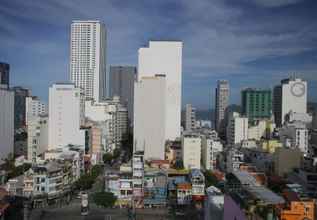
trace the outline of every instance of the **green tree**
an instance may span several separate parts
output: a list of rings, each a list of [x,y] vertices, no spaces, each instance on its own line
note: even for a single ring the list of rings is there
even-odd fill
[[[113,154],[113,158],[116,159],[120,156],[121,152],[122,151],[118,148],[116,148],[115,150],[114,148]]]
[[[93,200],[96,205],[104,207],[104,208],[113,207],[117,199],[114,195],[113,193],[109,192],[98,192],[93,194]]]
[[[206,187],[213,186],[211,185],[216,186],[218,183],[218,181],[215,175],[210,171],[206,171],[204,172],[205,180]]]
[[[109,164],[110,164],[111,160],[112,162],[113,156],[111,153],[106,153],[103,155],[103,159],[104,163]]]

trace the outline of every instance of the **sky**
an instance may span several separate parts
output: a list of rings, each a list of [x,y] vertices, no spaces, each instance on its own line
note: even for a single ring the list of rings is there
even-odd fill
[[[236,104],[240,104],[240,90],[246,87],[269,88],[279,84],[280,80],[294,74],[303,78],[308,81],[308,100],[317,102],[317,1],[313,0],[156,0],[7,0],[1,0],[0,9],[0,62],[6,62],[11,65],[10,80],[12,86],[23,86],[31,89],[33,94],[47,101],[49,86],[54,83],[69,80],[69,49],[70,25],[73,20],[85,20],[90,19],[103,21],[107,29],[107,66],[112,65],[137,65],[138,48],[147,46],[149,40],[180,40],[184,42],[183,55],[183,61],[182,104],[191,103],[196,107],[204,110],[214,106],[214,89],[218,79],[229,79],[231,90],[230,102]]]

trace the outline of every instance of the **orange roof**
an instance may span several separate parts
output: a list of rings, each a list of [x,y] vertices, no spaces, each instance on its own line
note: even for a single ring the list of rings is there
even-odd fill
[[[177,184],[177,189],[191,189],[192,187],[190,183],[181,183]]]
[[[156,163],[154,164],[169,164],[169,161],[167,160],[151,160],[150,163],[152,164]]]

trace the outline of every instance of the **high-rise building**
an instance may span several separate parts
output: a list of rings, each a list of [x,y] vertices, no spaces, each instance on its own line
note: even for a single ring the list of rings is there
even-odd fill
[[[47,114],[47,110],[46,105],[42,102],[41,101],[38,97],[34,96],[28,96],[30,97],[26,97],[26,126],[28,123],[29,118],[36,116],[43,115]]]
[[[20,87],[13,87],[13,90],[15,94],[14,103],[14,115],[15,113],[14,121],[15,129],[19,129],[20,128],[25,127],[26,121],[26,97],[30,96],[30,92],[29,89],[24,88]]]
[[[139,81],[135,83],[134,102],[134,151],[144,151],[144,159],[148,159],[152,158],[159,159],[165,159],[165,151],[166,125],[165,127],[166,119],[166,94],[165,96],[166,88],[166,77],[163,75],[158,75],[153,77],[142,77]]]
[[[74,84],[70,83],[59,83],[57,84],[53,84],[49,89],[49,149],[62,148],[70,144],[77,145],[85,146],[85,131],[79,128],[84,124],[85,119],[84,114],[84,97],[81,88],[76,88]]]
[[[236,145],[234,144],[239,144],[244,140],[248,140],[248,118],[246,117],[241,117],[241,115],[240,114],[236,112],[232,112],[229,116],[227,128],[227,143],[232,146]]]
[[[7,157],[9,153],[13,153],[14,141],[14,92],[6,89],[1,89],[0,87],[0,150],[0,162]]]
[[[247,88],[249,89],[246,89],[242,90],[241,95],[242,101],[241,106],[242,104],[242,114],[247,117],[248,117],[251,122],[255,119],[266,119],[264,118],[270,119],[272,114],[272,105],[271,90],[262,90]]]
[[[128,128],[128,112],[126,107],[120,102],[120,98],[118,96],[114,96],[112,99],[108,99],[101,103],[96,103],[92,101],[85,101],[85,118],[92,122],[96,122],[95,125],[99,125],[102,129],[102,134],[105,140],[104,147],[107,152],[110,152],[116,148],[121,147],[123,141],[127,140]]]
[[[165,101],[166,102],[165,109],[165,140],[174,140],[178,137],[180,137],[181,127],[181,95],[182,73],[182,51],[183,43],[179,41],[149,41],[149,47],[139,49],[138,66],[138,74],[137,78],[139,82],[143,77],[148,76],[154,77],[157,74],[162,74],[166,76],[166,83],[164,95],[166,96]],[[148,108],[148,105],[143,103],[143,108]],[[147,93],[151,93],[151,90],[148,90]]]
[[[9,86],[9,74],[10,68],[9,64],[1,62],[0,63],[0,87],[2,86],[6,86],[7,89]]]
[[[109,87],[109,95],[110,97],[119,96],[122,103],[127,107],[130,123],[134,122],[133,121],[133,108],[134,88],[134,84],[136,77],[136,71],[137,71],[136,67],[132,66],[110,66],[109,77],[109,82],[110,80]]]
[[[222,136],[225,131],[225,117],[229,103],[229,97],[230,93],[229,82],[226,80],[218,80],[217,83],[217,87],[215,91],[215,127],[219,134]]]
[[[76,87],[82,88],[86,99],[93,99],[98,102],[103,100],[106,96],[106,30],[104,25],[99,21],[73,21],[71,26],[70,59],[70,78]]]
[[[196,127],[196,109],[191,106],[193,105],[189,104],[186,104],[185,111],[185,130],[189,131],[195,129]]]
[[[307,113],[307,82],[299,78],[291,77],[292,78],[282,80],[281,85],[275,86],[273,94],[273,109],[275,122],[278,127],[282,126],[285,120],[285,116],[291,111],[297,113]]]

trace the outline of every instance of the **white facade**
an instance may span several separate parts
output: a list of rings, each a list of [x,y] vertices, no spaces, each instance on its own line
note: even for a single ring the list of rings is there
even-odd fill
[[[182,68],[182,50],[183,44],[179,41],[149,41],[149,47],[139,49],[138,68],[138,81],[142,80],[142,77],[147,76],[154,76],[157,74],[162,74],[166,76],[165,95],[165,115],[164,119],[165,129],[165,140],[174,140],[178,137],[180,137],[181,131],[181,100]]]
[[[249,139],[248,138],[248,118],[246,117],[241,117],[239,113],[235,112],[233,112],[229,117],[227,129],[227,141],[230,146],[241,143],[241,141]]]
[[[297,113],[307,113],[307,82],[299,78],[291,78],[289,79],[285,79],[281,81],[281,85],[275,89],[274,100],[274,105],[275,117],[278,125],[283,125],[285,120],[286,115],[291,111]]]
[[[185,129],[186,131],[190,131],[196,128],[196,109],[191,106],[193,105],[189,104],[186,104],[185,113]]]
[[[226,166],[226,170],[228,173],[236,171],[238,171],[240,167],[240,165],[244,163],[244,154],[238,150],[233,148],[229,151],[228,151],[227,155]]]
[[[281,142],[285,145],[289,145],[291,146],[289,147],[301,149],[299,150],[304,153],[305,156],[308,156],[309,152],[308,143],[308,130],[303,122],[296,122],[286,125],[285,125],[280,129],[279,134]]]
[[[3,159],[7,158],[7,157],[9,153],[13,153],[14,139],[14,93],[15,92],[4,89],[0,89],[0,150],[1,148],[0,157],[0,162],[2,158]]]
[[[104,25],[99,21],[73,21],[71,28],[70,53],[70,78],[73,83],[75,83],[76,87],[82,88],[86,99],[93,99],[98,102],[103,100],[106,96],[106,30]]]
[[[219,139],[214,139],[207,136],[203,136],[201,142],[202,140],[202,147],[201,152],[202,162],[206,170],[213,170],[216,168],[217,160],[217,155],[221,152],[223,151],[223,146]]]
[[[28,123],[28,121],[30,117],[32,117],[47,114],[47,109],[45,104],[41,102],[38,98],[34,96],[29,96],[31,97],[26,97],[26,111],[25,109],[26,117],[26,126]]]
[[[166,110],[166,98],[165,94],[166,90],[166,79],[164,75],[158,75],[153,77],[142,77],[139,81],[135,83],[134,112],[134,151],[144,151],[144,158],[147,159],[153,158],[160,159],[165,159],[165,136]]]
[[[38,155],[44,153],[48,148],[48,116],[44,116],[40,115],[42,116],[36,116],[28,117],[27,128],[27,132],[28,136],[27,141],[27,160],[31,162],[35,163]]]
[[[106,135],[104,146],[106,151],[112,151],[113,149],[121,146],[121,142],[127,138],[128,128],[128,110],[122,105],[118,96],[114,96],[112,99],[108,99],[101,103],[97,103],[90,100],[85,102],[85,115],[86,119],[90,121],[97,122],[103,126],[99,126],[102,132],[102,136],[105,137]]]
[[[191,169],[195,168],[200,169],[201,153],[201,139],[198,135],[192,134],[184,134],[182,138],[182,150],[183,164],[185,169]]]
[[[85,146],[85,131],[80,129],[81,126],[84,125],[84,97],[82,93],[80,88],[76,88],[73,84],[69,84],[66,83],[62,84],[53,84],[49,89],[49,149],[62,148],[70,144],[77,145]]]

